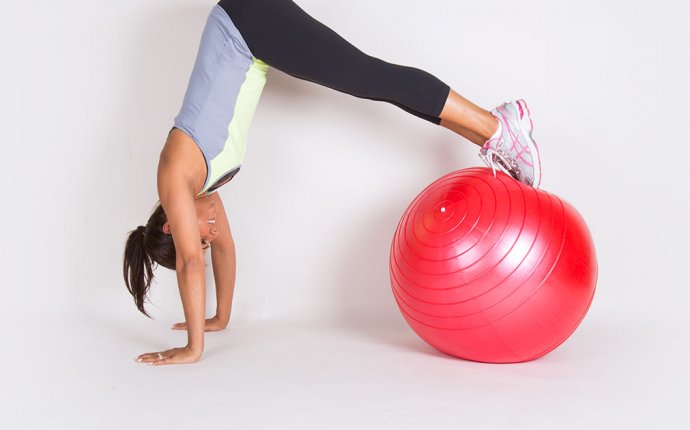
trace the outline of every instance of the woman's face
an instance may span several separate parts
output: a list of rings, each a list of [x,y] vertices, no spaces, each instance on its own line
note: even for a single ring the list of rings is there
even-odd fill
[[[219,233],[215,226],[215,220],[217,209],[215,199],[209,196],[208,196],[194,200],[195,202],[197,213],[197,218],[199,223],[200,235],[203,249],[207,249],[212,241],[215,240]]]
[[[207,249],[212,241],[216,239],[219,233],[219,232],[215,226],[215,220],[217,209],[215,197],[207,196],[194,200],[199,228],[202,249]],[[162,227],[163,232],[167,234],[171,234],[168,221]]]

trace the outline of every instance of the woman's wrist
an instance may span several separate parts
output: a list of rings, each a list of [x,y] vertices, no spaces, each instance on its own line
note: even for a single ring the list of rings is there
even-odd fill
[[[230,317],[229,313],[219,312],[218,311],[214,317],[217,321],[219,323],[226,327],[229,322]]]
[[[195,356],[200,358],[203,353],[203,346],[199,347],[200,346],[196,346],[196,347],[189,344],[185,347]]]
[[[199,340],[189,338],[192,336],[188,336],[188,342],[186,346],[186,348],[190,350],[193,353],[199,356],[203,353],[204,347],[203,337]]]

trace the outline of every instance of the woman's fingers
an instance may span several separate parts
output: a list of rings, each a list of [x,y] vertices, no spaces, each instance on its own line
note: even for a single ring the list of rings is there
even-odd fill
[[[137,359],[138,362],[142,362],[146,363],[159,359],[158,351],[153,353],[147,353],[140,355]],[[162,355],[165,356],[164,352],[161,352]]]
[[[147,363],[151,364],[151,363],[167,359],[174,354],[175,348],[168,350],[164,351],[147,353],[140,355],[137,359],[138,362]]]
[[[142,354],[137,361],[151,365],[159,365],[185,363],[192,363],[197,362],[200,358],[200,354],[193,353],[190,349],[185,347],[186,348],[175,348],[157,353],[152,353]]]
[[[186,322],[178,322],[180,323],[175,323],[171,328],[174,330],[180,330],[188,328]]]
[[[225,329],[225,325],[223,325],[219,322],[215,318],[210,318],[205,320],[205,332],[219,331]],[[180,322],[175,324],[170,328],[173,330],[187,330],[187,322]]]

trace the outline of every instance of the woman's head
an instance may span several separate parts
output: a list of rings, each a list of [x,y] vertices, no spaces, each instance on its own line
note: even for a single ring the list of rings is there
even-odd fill
[[[133,297],[137,307],[144,315],[149,316],[144,307],[144,302],[152,281],[155,264],[174,270],[176,266],[176,253],[167,216],[159,202],[149,218],[145,226],[140,226],[130,232],[126,241],[123,260],[123,276],[128,290]],[[203,249],[207,249],[210,244],[217,236],[219,231],[215,228],[216,204],[213,198],[208,197],[195,200],[195,204],[199,226],[201,245]]]

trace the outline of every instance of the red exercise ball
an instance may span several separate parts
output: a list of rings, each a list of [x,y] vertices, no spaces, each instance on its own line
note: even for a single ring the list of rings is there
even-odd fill
[[[491,169],[476,167],[453,172],[428,185],[405,211],[397,227],[392,243],[390,259],[390,274],[393,293],[404,318],[420,337],[440,351],[464,359],[492,363],[512,363],[533,360],[553,350],[570,336],[584,318],[593,298],[597,276],[597,263],[591,235],[583,218],[569,203],[550,193],[527,186],[498,171],[494,179]]]

